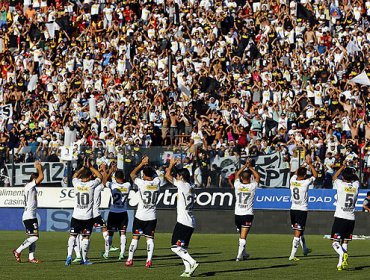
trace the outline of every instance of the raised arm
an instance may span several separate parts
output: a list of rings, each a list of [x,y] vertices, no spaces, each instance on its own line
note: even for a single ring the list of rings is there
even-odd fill
[[[310,168],[313,176],[316,178],[317,178],[318,174],[313,165],[312,162],[311,156],[307,155],[306,158],[306,162]]]
[[[171,183],[172,184],[173,184],[173,180],[174,180],[173,176],[171,174],[173,167],[178,163],[178,159],[177,159],[173,157],[170,160],[170,162],[169,166],[166,170],[165,177],[165,179]]]
[[[248,159],[247,161],[235,174],[235,181],[239,179],[240,178],[240,174],[244,171],[244,169],[250,166],[250,162]]]
[[[332,181],[334,181],[339,177],[341,173],[346,167],[346,162],[344,161],[342,165],[333,176],[332,179]]]
[[[250,165],[249,169],[252,173],[254,177],[256,182],[259,183],[260,179],[260,176],[258,172],[251,166]]]
[[[130,173],[130,177],[133,182],[137,176],[137,174],[142,167],[148,164],[149,160],[148,156],[144,156],[144,157],[139,165]]]
[[[93,175],[101,180],[103,179],[103,175],[98,171],[100,170],[95,169],[91,164],[90,160],[86,160],[89,162],[87,162],[89,170],[93,173]]]
[[[43,181],[44,177],[44,176],[41,164],[39,161],[36,161],[35,163],[35,167],[38,173],[38,177],[35,180],[36,185],[38,185]]]

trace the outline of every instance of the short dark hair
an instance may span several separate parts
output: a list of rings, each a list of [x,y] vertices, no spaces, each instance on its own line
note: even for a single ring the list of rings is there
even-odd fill
[[[80,175],[81,179],[88,179],[92,176],[92,172],[89,170],[91,169],[85,168],[81,171]]]
[[[115,178],[120,180],[124,180],[124,172],[121,170],[119,170],[115,172]]]
[[[354,176],[353,169],[351,168],[347,168],[349,167],[345,168],[342,172],[342,178],[346,181],[352,181],[354,178],[353,174]]]
[[[304,167],[299,167],[297,171],[297,176],[301,177],[305,177],[307,173],[307,169]]]
[[[185,168],[182,168],[178,170],[177,173],[178,175],[182,176],[183,180],[188,183],[190,183],[190,174],[189,170]]]
[[[38,173],[34,172],[33,172],[30,177],[30,182],[31,182],[37,178],[38,177]]]
[[[241,176],[242,180],[250,180],[252,173],[248,170],[246,170],[242,172],[240,176]]]
[[[367,194],[367,196],[370,196],[370,191],[368,191]]]
[[[143,173],[145,176],[153,178],[154,177],[156,173],[154,168],[148,165],[146,165],[145,167],[144,165],[143,172]]]

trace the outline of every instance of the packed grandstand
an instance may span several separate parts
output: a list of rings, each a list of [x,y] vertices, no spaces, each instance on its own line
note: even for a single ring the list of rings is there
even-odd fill
[[[225,165],[213,163],[220,158],[236,158],[235,162],[246,156],[255,158],[279,153],[284,168],[294,172],[307,154],[311,155],[319,175],[315,188],[331,188],[331,177],[345,159],[355,168],[364,186],[369,186],[367,162],[370,151],[370,108],[369,81],[370,1],[290,1],[286,0],[188,1],[177,0],[139,1],[97,0],[75,1],[11,0],[2,2],[0,13],[1,102],[0,119],[0,158],[2,167],[10,163],[53,162],[61,160],[61,147],[72,147],[72,158],[81,160],[86,155],[93,157],[97,165],[107,161],[119,161],[129,175],[130,166],[136,166],[144,154],[157,153],[159,165],[166,165],[166,153],[178,154],[186,167],[190,170],[197,187],[232,187],[232,170],[223,170]]]

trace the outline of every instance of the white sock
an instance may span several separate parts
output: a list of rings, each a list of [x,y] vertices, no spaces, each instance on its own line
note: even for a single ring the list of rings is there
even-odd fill
[[[188,273],[190,272],[190,265],[186,260],[182,259],[183,262],[185,267],[185,271],[183,272]]]
[[[300,238],[300,244],[303,250],[306,251],[307,249],[306,243],[304,235],[303,234]]]
[[[80,235],[77,235],[77,237],[75,237],[75,244],[74,249],[76,256],[76,258],[81,258],[81,244]]]
[[[129,253],[128,260],[132,260],[135,252],[137,248],[138,244],[138,239],[132,239],[129,250]]]
[[[343,243],[342,246],[343,251],[346,253],[348,252],[348,243]]]
[[[153,256],[154,250],[154,240],[152,239],[148,239],[147,242],[147,253],[148,253],[147,257],[147,261],[151,261]]]
[[[90,240],[85,238],[84,239],[83,237],[81,246],[82,248],[82,257],[84,262],[85,262],[89,259],[87,257],[88,253]]]
[[[103,233],[104,238],[105,242],[105,253],[108,254],[109,254],[109,252],[112,242],[112,236],[106,235],[105,234],[105,237]]]
[[[68,257],[72,256],[74,245],[75,247],[76,240],[76,236],[70,235],[68,242],[67,257]],[[75,249],[76,253],[76,257],[79,257],[77,256],[77,252]],[[78,237],[77,235],[77,239],[79,239]],[[80,252],[79,253],[80,255]]]
[[[243,257],[243,253],[245,250],[246,243],[246,239],[241,239],[240,237],[239,242],[239,244],[237,258],[241,258]]]
[[[300,245],[300,238],[298,237],[294,237],[293,240],[292,245],[292,249],[290,257],[293,258],[294,258],[298,248]]]
[[[339,244],[340,243],[336,241],[332,243],[332,246],[334,250],[338,253],[339,257],[338,267],[342,265],[342,261],[344,253],[342,246]]]
[[[187,250],[179,246],[175,247],[172,247],[171,250],[176,254],[190,265],[194,265],[196,262],[190,255],[187,251]],[[186,266],[185,267],[186,269]]]
[[[29,247],[29,260],[33,260],[34,259],[34,255],[36,248],[36,242],[33,242]]]
[[[120,253],[123,254],[125,253],[126,241],[126,235],[122,234],[120,237],[120,249],[121,249]]]
[[[21,253],[24,249],[28,248],[30,245],[38,240],[38,237],[36,236],[31,236],[27,238],[16,250],[17,253]]]

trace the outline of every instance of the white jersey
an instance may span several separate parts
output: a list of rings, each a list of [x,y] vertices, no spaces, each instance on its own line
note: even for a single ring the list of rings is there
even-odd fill
[[[355,216],[354,212],[355,210],[355,206],[357,199],[359,186],[359,182],[357,181],[350,183],[345,182],[339,179],[338,179],[333,182],[333,189],[337,189],[337,195],[336,210],[334,216],[335,217],[350,220],[355,220]]]
[[[100,211],[101,197],[101,193],[104,188],[104,186],[103,184],[99,184],[94,190],[94,194],[93,213],[93,218],[99,217],[101,215]]]
[[[316,177],[310,177],[309,179],[301,180],[297,180],[297,175],[294,175],[290,180],[291,200],[292,204],[291,206],[291,210],[295,210],[306,211],[308,210],[308,187],[314,182],[315,178]]]
[[[195,228],[195,220],[194,216],[192,212],[193,207],[195,198],[193,187],[188,183],[178,180],[174,179],[173,182],[174,186],[176,186],[178,190],[177,197],[177,222],[183,225],[190,227]]]
[[[26,184],[24,188],[24,211],[22,219],[23,221],[36,218],[37,202],[37,201],[36,181],[32,179],[32,181]]]
[[[115,213],[120,213],[125,212],[127,211],[128,201],[127,199],[128,197],[131,185],[128,182],[126,183],[108,182],[108,187],[109,187],[111,191],[110,212]]]
[[[247,184],[243,184],[238,178],[234,183],[236,201],[235,204],[235,215],[243,216],[246,215],[254,215],[253,210],[254,197],[258,183],[256,182],[251,183]]]
[[[73,212],[72,217],[79,220],[88,220],[93,218],[94,191],[95,188],[101,183],[101,179],[97,178],[94,180],[83,182],[79,178],[74,178],[72,182],[74,187],[75,197],[75,203]]]
[[[145,221],[156,220],[156,206],[159,194],[160,184],[160,179],[157,177],[150,181],[145,180],[138,178],[135,179],[134,182],[138,187],[140,198],[137,209],[135,217],[140,220]]]

